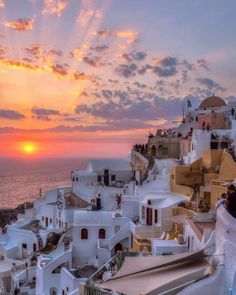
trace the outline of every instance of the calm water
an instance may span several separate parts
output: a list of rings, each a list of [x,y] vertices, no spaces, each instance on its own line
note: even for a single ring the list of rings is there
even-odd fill
[[[64,159],[26,159],[0,158],[0,208],[12,207],[16,207],[17,205],[26,201],[33,201],[38,194],[41,187],[43,193],[44,192],[50,189],[58,187],[69,186],[71,185],[70,178],[70,171],[76,169],[83,169],[86,164],[86,159],[70,159],[72,158]]]

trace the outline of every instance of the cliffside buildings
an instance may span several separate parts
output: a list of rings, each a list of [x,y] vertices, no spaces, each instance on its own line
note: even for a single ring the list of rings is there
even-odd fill
[[[158,130],[155,135],[150,135],[146,145],[134,145],[130,159],[102,160],[91,160],[84,171],[71,171],[71,187],[55,189],[47,192],[35,200],[34,207],[18,217],[18,221],[8,226],[0,237],[0,289],[3,294],[29,294],[46,295],[59,294],[186,294],[227,294],[228,289],[235,286],[236,265],[230,262],[230,257],[236,257],[234,224],[235,220],[222,205],[217,213],[213,210],[219,197],[236,178],[236,164],[234,159],[236,123],[233,105],[225,103],[220,97],[212,96],[202,101],[198,109],[189,108],[180,126],[171,130]],[[217,279],[222,283],[219,289],[215,287]]]

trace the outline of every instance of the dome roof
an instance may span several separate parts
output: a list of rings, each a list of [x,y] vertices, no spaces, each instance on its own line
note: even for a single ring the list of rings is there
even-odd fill
[[[225,101],[221,98],[217,96],[216,97],[213,93],[213,95],[208,97],[202,101],[199,107],[199,108],[203,109],[216,108],[226,106],[226,105]]]

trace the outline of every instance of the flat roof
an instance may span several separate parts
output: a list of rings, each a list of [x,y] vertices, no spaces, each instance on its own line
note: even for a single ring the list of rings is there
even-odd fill
[[[151,204],[160,208],[162,208],[172,206],[180,203],[187,202],[188,198],[182,195],[170,192],[157,192],[153,193],[150,193],[146,194],[144,198],[141,202],[141,204],[147,204],[150,199],[151,203]]]

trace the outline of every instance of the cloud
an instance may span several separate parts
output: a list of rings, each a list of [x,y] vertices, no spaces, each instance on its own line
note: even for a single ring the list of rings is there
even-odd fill
[[[53,55],[62,56],[63,54],[62,50],[52,49],[48,51],[48,55]]]
[[[112,84],[115,85],[119,83],[119,80],[115,79],[111,79],[107,80]]]
[[[197,60],[197,66],[204,68],[207,70],[210,70],[209,64],[206,59],[201,59]]]
[[[133,84],[139,88],[145,88],[148,86],[144,84],[139,82],[140,81],[135,81]]]
[[[31,111],[33,115],[33,118],[35,118],[39,120],[47,121],[51,121],[50,115],[51,116],[59,116],[61,115],[59,111],[53,109],[49,109],[43,108],[33,107]]]
[[[127,62],[130,62],[135,60],[136,61],[140,61],[144,60],[147,54],[143,51],[134,51],[136,50],[133,51],[129,53],[124,53],[119,56],[121,59]]]
[[[97,68],[103,65],[103,63],[101,62],[99,57],[90,57],[86,56],[84,57],[83,58],[83,62],[93,67],[96,67]]]
[[[161,58],[155,59],[155,63],[158,65],[162,66],[163,67],[173,67],[177,66],[178,62],[178,60],[174,57],[168,56],[164,58]]]
[[[74,71],[73,78],[74,80],[81,81],[91,81],[95,79],[90,75],[88,75],[82,72],[76,71],[75,73]]]
[[[132,63],[127,65],[125,64],[121,64],[116,68],[115,69],[115,73],[126,78],[132,77],[136,75],[136,71],[138,67],[137,66],[135,63]]]
[[[5,22],[4,25],[6,27],[8,27],[14,30],[21,31],[26,31],[31,30],[33,29],[33,25],[34,23],[35,17],[33,17],[31,18],[23,19],[21,18],[15,21],[11,22]]]
[[[69,5],[69,3],[68,1],[56,0],[45,0],[44,5],[44,7],[42,13],[44,15],[52,15],[57,14],[55,15],[60,16],[62,15],[62,11],[66,9]]]
[[[139,35],[139,33],[135,31],[129,30],[118,30],[120,31],[115,31],[115,33],[114,33],[117,37],[126,39],[128,43],[132,43],[135,42]]]
[[[55,64],[49,67],[50,69],[51,67],[52,72],[58,75],[63,77],[68,75],[68,70],[69,66],[66,64]]]
[[[60,50],[55,49],[51,49],[47,51],[44,49],[42,45],[38,44],[33,44],[29,47],[25,48],[25,50],[30,57],[34,58],[36,62],[37,62],[41,61],[47,65],[47,66],[52,64],[53,62],[53,57],[56,56],[60,56],[60,58],[63,54],[64,53]]]
[[[16,111],[7,109],[0,109],[0,118],[2,118],[12,120],[19,120],[24,118],[26,117],[22,114]]]
[[[93,32],[93,36],[94,35],[105,38],[106,37],[116,37],[121,39],[125,39],[128,44],[130,44],[134,43],[137,39],[139,35],[140,34],[136,31],[130,30],[111,30],[106,29],[102,30]]]
[[[102,52],[108,49],[110,47],[107,45],[98,45],[94,47],[90,47],[90,51],[91,50],[98,52]]]
[[[227,89],[225,88],[218,83],[209,78],[198,78],[196,79],[198,83],[204,86],[210,91],[219,91],[223,92]]]
[[[110,99],[105,102],[98,102],[91,105],[82,104],[77,106],[75,109],[75,113],[78,114],[87,113],[95,117],[97,117],[112,121],[122,120],[125,119],[145,121],[155,120],[161,117],[169,117],[173,116],[175,117],[179,110],[181,114],[182,106],[182,102],[178,99],[174,99],[166,100],[155,95],[151,94],[150,99],[134,100],[129,99],[123,102],[120,100],[116,102]],[[140,96],[143,94],[141,92]],[[175,105],[175,108],[172,106]]]
[[[11,127],[0,127],[0,134],[29,133],[40,133],[44,134],[48,132],[49,133],[67,133],[65,134],[76,132],[88,132],[105,131],[103,132],[115,131],[130,130],[139,129],[156,128],[156,125],[155,125],[148,123],[141,122],[138,120],[132,120],[126,119],[122,121],[107,121],[103,123],[105,124],[87,125],[89,126],[79,125],[72,126],[68,125],[59,125],[51,128],[37,129],[23,129]],[[80,121],[75,118],[70,118],[73,120],[69,120],[67,121],[73,122]]]
[[[43,49],[41,45],[39,44],[32,44],[31,47],[29,47],[25,48],[26,52],[33,56],[33,57],[37,58],[41,57],[41,56],[43,53]]]
[[[17,69],[21,69],[33,71],[41,71],[40,67],[36,65],[28,63],[29,62],[23,62],[16,60],[12,60],[5,59],[1,60],[1,63],[9,67],[15,68]]]
[[[169,77],[173,76],[177,74],[177,70],[176,67],[173,66],[169,67],[163,67],[155,66],[151,69],[153,69],[153,73],[157,74],[160,77]]]
[[[0,8],[4,8],[5,6],[4,0],[0,0]]]
[[[158,58],[154,59],[155,63],[155,64],[152,68],[153,73],[157,74],[160,77],[169,77],[173,76],[177,74],[177,66],[179,62],[178,61],[175,57],[168,56],[163,58]]]
[[[187,71],[193,71],[194,69],[194,65],[193,64],[188,62],[187,60],[183,60],[181,63]]]

